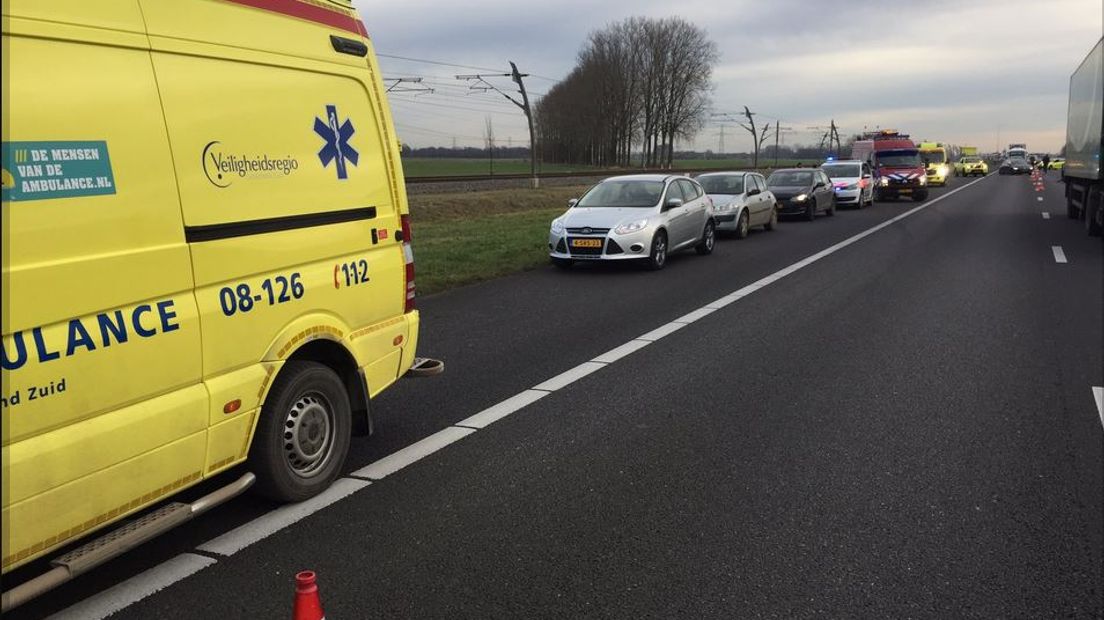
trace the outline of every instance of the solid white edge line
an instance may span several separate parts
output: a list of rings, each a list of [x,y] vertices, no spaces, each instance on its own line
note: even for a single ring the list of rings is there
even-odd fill
[[[71,607],[54,617],[61,618],[101,618],[114,613],[216,562],[211,558],[185,553]],[[326,491],[311,500],[277,509],[197,548],[222,555],[229,555],[371,484],[367,481],[341,477]],[[942,200],[987,178],[991,173],[918,206],[705,305],[701,309],[716,310],[722,308],[853,243],[935,204]],[[473,428],[451,426],[348,475],[379,480],[477,431]],[[671,322],[568,371],[511,398],[518,398],[530,392],[548,394],[609,364],[596,360],[608,355],[618,359],[684,327],[688,323]],[[279,518],[266,519],[277,512],[287,520],[297,508],[305,508],[303,514],[278,527]],[[468,420],[499,407],[495,405]],[[632,344],[639,341],[645,343],[638,346]],[[551,389],[541,387],[549,385],[556,386]],[[508,412],[520,410],[524,405]]]
[[[494,405],[455,424],[457,426],[481,429],[537,401],[551,392],[533,389],[524,391]]]
[[[355,476],[377,480],[381,479],[423,458],[476,431],[473,429],[450,426],[358,470],[350,474]]]
[[[609,364],[617,361],[649,345],[653,342],[635,339],[630,341],[596,357],[590,361]]]
[[[1055,262],[1060,264],[1069,263],[1063,249],[1061,246],[1051,246],[1051,247]]]
[[[535,386],[531,389],[552,392],[560,389],[606,366],[606,364],[597,362],[588,361],[581,364]]]
[[[1049,220],[1050,218],[1050,213],[1048,212],[1042,212],[1042,218],[1045,219]]]
[[[229,556],[277,532],[371,484],[370,482],[348,478],[339,478],[328,488],[318,495],[302,502],[284,505],[207,542],[197,548],[198,550],[223,556]]]
[[[1104,425],[1104,387],[1093,387],[1092,390],[1102,425]]]
[[[671,334],[687,325],[687,323],[681,323],[671,322],[635,338],[638,340],[642,340],[652,342],[656,341]]]
[[[703,307],[682,316],[672,322],[690,324],[716,311],[715,309]]]
[[[175,557],[69,607],[50,617],[57,620],[98,620],[109,616],[156,593],[169,586],[216,563],[214,559],[191,553],[184,553]]]

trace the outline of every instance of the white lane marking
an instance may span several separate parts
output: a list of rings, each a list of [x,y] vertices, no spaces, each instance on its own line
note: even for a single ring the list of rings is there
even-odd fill
[[[451,426],[442,430],[352,473],[352,475],[375,480],[381,479],[439,450],[456,441],[476,432],[474,429]]]
[[[1050,213],[1048,212],[1042,212],[1042,218],[1045,219],[1049,220],[1050,218]]]
[[[53,620],[98,620],[109,616],[215,563],[214,559],[191,553],[184,553],[154,567],[108,589],[94,595],[52,616]]]
[[[638,337],[637,339],[652,342],[656,341],[671,334],[687,325],[687,323],[670,322],[664,325]]]
[[[853,243],[935,204],[952,195],[989,177],[985,176],[955,189],[817,253],[708,304],[703,309],[715,310],[725,307],[747,295]],[[397,471],[475,432],[475,428],[451,426],[354,472],[350,475],[377,480]],[[81,610],[68,618],[102,617],[83,611],[83,605],[137,580],[144,588],[138,593],[152,589],[132,600],[122,597],[116,597],[120,604],[106,613],[113,613],[215,562],[211,559],[186,553],[180,557],[200,558],[202,565],[186,571],[171,560],[71,608]],[[563,378],[569,379],[564,386],[609,364],[598,360],[606,356],[618,360],[645,346],[686,326],[686,323],[671,322],[648,333],[552,379],[541,385]],[[240,530],[245,530],[268,516],[263,515],[257,519],[200,547],[201,550],[212,548],[238,551],[237,544],[223,546],[219,541]],[[339,494],[343,498],[371,483],[350,478],[337,480],[330,490],[316,497],[318,499],[340,485],[342,489],[352,486],[353,490]],[[334,501],[328,501],[320,506],[307,506],[312,500],[287,508],[306,506],[298,520]],[[501,411],[510,410],[495,420],[525,408],[505,406]],[[538,391],[539,386],[499,403],[499,406],[528,392]],[[494,409],[496,405],[467,420]],[[239,541],[245,541],[245,534],[241,534]],[[254,536],[253,543],[261,539]],[[642,340],[645,344],[633,345]],[[150,574],[157,578],[146,578]]]
[[[348,478],[339,478],[327,489],[315,497],[298,503],[285,505],[240,526],[198,547],[198,550],[223,556],[229,556],[277,532],[371,484],[370,482]]]
[[[1056,263],[1063,264],[1068,262],[1062,246],[1052,246],[1052,250]]]
[[[1043,200],[1044,200],[1042,196],[1037,197],[1037,199],[1039,202],[1043,202]]]
[[[466,427],[476,429],[481,429],[548,395],[550,391],[536,390],[526,390],[478,413],[454,424],[455,426]]]
[[[608,364],[589,361],[583,363],[540,384],[533,387],[534,390],[543,390],[548,392],[552,392],[560,389],[606,366]]]
[[[609,351],[595,358],[590,361],[609,364],[614,362],[649,345],[652,341],[634,339]]]
[[[1093,387],[1092,390],[1101,420],[1102,425],[1104,425],[1104,387]]]
[[[703,307],[689,313],[681,317],[674,320],[675,323],[683,323],[687,324],[692,323],[716,311],[714,310],[716,309]]]

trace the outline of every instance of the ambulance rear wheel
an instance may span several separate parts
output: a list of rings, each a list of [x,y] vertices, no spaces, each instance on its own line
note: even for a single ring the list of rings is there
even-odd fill
[[[253,490],[275,501],[296,502],[310,498],[325,490],[339,475],[348,452],[351,434],[351,407],[347,393],[339,376],[327,366],[314,362],[293,360],[286,363],[274,383],[262,409],[251,447],[249,468],[258,477]]]

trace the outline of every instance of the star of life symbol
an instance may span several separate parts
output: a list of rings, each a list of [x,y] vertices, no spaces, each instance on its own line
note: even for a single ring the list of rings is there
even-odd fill
[[[356,132],[349,118],[339,124],[335,105],[326,105],[326,121],[316,117],[314,121],[314,130],[326,143],[317,154],[324,168],[328,166],[332,160],[336,162],[337,175],[339,179],[347,179],[346,161],[357,166],[359,155],[356,149],[349,144],[349,139]]]

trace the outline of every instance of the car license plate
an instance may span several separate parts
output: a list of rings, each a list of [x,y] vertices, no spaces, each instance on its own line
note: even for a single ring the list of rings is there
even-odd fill
[[[902,189],[898,192],[905,194],[910,193],[913,191],[910,189]]]
[[[601,248],[603,243],[601,239],[573,239],[571,243],[572,247],[581,248]]]

